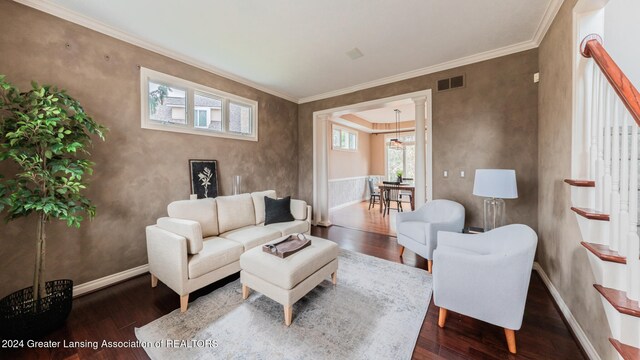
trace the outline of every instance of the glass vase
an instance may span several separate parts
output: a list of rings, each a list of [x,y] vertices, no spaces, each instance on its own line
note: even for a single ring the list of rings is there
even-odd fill
[[[484,225],[483,227],[485,232],[489,231],[496,228],[504,225],[505,217],[505,203],[503,199],[495,198],[486,198],[484,201]]]

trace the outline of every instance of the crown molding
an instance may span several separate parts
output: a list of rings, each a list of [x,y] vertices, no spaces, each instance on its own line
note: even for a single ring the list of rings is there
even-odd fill
[[[532,39],[527,41],[484,52],[431,66],[367,82],[345,88],[332,91],[299,99],[298,103],[301,104],[346,94],[353,92],[408,79],[471,64],[517,53],[539,47],[557,14],[561,7],[563,0],[551,0],[549,3]]]
[[[534,35],[533,40],[537,47],[540,45],[562,5],[563,0],[551,0],[548,5],[542,18],[538,26]]]
[[[348,87],[320,94],[302,98],[299,100],[299,104],[315,101],[346,94],[365,89],[383,85],[446,70],[512,54],[532,49],[537,47],[533,40],[523,42],[484,52],[464,57],[454,60],[423,68],[371,81]]]
[[[538,47],[546,34],[562,4],[564,0],[551,0],[540,22],[532,39],[530,40],[464,57],[450,61],[367,82],[344,88],[302,98],[298,98],[284,93],[279,92],[236,75],[225,71],[188,56],[147,41],[143,40],[105,24],[94,20],[77,12],[69,10],[56,4],[40,0],[13,0],[13,1],[71,22],[117,39],[215,74],[224,77],[242,84],[298,104],[306,103],[350,93],[366,89],[446,70],[517,53]]]
[[[298,104],[298,98],[271,89],[244,78],[225,71],[188,56],[134,36],[103,23],[90,18],[77,12],[70,10],[56,4],[40,0],[13,0],[13,1],[68,21],[103,34],[145,49],[209,72],[221,76],[239,83]]]

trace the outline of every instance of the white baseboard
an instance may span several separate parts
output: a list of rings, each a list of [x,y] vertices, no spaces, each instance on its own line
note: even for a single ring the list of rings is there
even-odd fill
[[[534,262],[533,269],[536,270],[549,290],[551,294],[574,333],[590,360],[602,360],[583,330],[571,312],[569,308],[562,298],[560,294],[538,262]]]
[[[368,200],[366,199],[358,199],[360,200],[355,200],[330,208],[329,211],[333,211],[356,204],[366,201]]]
[[[149,271],[149,265],[145,264],[140,266],[94,280],[73,287],[73,297],[81,296],[81,295],[98,290],[100,289],[117,283],[131,278],[145,273]]]

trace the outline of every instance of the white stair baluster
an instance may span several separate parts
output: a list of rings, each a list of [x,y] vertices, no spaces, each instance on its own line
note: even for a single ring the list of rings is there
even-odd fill
[[[612,111],[613,107],[612,96],[612,89],[607,85],[603,93],[603,107],[601,113],[604,123],[604,164],[603,187],[603,206],[601,210],[607,214],[611,214],[611,202],[612,180],[611,170],[612,162],[611,157],[612,153],[611,144]]]
[[[603,120],[604,98],[605,88],[606,84],[603,76],[600,76],[597,86],[598,86],[598,96],[595,100],[597,104],[597,111],[595,115],[597,116],[597,150],[596,173],[596,201],[595,208],[598,212],[603,210],[604,190],[604,118]]]
[[[590,159],[589,167],[590,179],[596,180],[597,145],[597,138],[598,134],[597,125],[598,125],[597,118],[597,107],[598,103],[596,100],[598,95],[599,85],[599,80],[601,76],[600,71],[593,66],[593,73],[591,85],[592,86],[591,97],[591,106],[589,116],[586,120],[590,122],[590,130],[591,140],[589,149]]]
[[[628,143],[629,139],[628,126],[628,119],[625,112],[624,116],[620,119],[622,120],[621,133],[621,164],[620,187],[620,198],[621,198],[619,226],[620,230],[620,240],[626,240],[626,235],[629,231],[629,147]],[[618,251],[621,255],[625,255],[625,248],[626,241],[620,241],[618,247]]]
[[[620,128],[619,124],[620,110],[620,103],[615,97],[615,93],[609,94],[614,98],[613,102],[612,115],[613,124],[612,135],[612,185],[611,200],[610,223],[610,248],[615,251],[619,250],[620,236],[619,220],[620,216]]]
[[[638,125],[631,119],[632,134],[631,139],[631,150],[629,194],[629,230],[627,238],[627,276],[628,282],[627,297],[632,300],[640,300],[640,286],[639,282],[640,262],[639,239],[637,231],[638,217]]]

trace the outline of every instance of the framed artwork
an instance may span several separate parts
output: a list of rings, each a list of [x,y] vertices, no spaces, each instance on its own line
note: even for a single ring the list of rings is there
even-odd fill
[[[191,194],[197,194],[197,199],[208,198],[215,198],[218,194],[217,169],[217,160],[189,160],[191,187]]]

